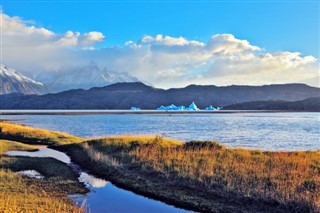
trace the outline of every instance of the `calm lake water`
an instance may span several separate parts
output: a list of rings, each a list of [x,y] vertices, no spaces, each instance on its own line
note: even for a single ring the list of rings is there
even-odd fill
[[[67,132],[76,135],[84,137],[90,137],[110,135],[133,134],[158,134],[167,137],[184,141],[197,140],[216,140],[230,147],[239,147],[256,148],[266,150],[311,150],[320,149],[320,113],[295,113],[288,112],[284,113],[244,113],[222,114],[102,114],[96,115],[92,114],[88,115],[1,115],[1,119],[12,119],[19,123],[26,124],[36,127]]]

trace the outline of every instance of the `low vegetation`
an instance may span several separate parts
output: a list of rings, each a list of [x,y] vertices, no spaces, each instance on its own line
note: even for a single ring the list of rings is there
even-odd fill
[[[78,137],[67,134],[66,133],[50,131],[46,130],[33,128],[28,126],[21,125],[5,122],[0,122],[0,139],[4,139],[8,140],[17,141],[24,143],[31,144],[36,144],[49,145],[62,144],[77,143],[83,141],[83,139]]]
[[[8,140],[0,140],[0,212],[6,213],[29,212],[47,213],[48,212],[75,213],[85,213],[84,207],[78,207],[72,204],[70,200],[66,198],[66,195],[76,193],[83,193],[87,192],[83,185],[78,182],[76,174],[70,170],[68,166],[52,158],[40,158],[18,157],[11,157],[3,156],[4,153],[11,150],[35,150],[37,147]],[[15,172],[24,171],[25,170],[36,170],[46,178],[40,179],[34,179],[23,176]]]
[[[200,211],[222,212],[226,211],[261,212],[275,211],[282,212],[307,212],[320,210],[320,152],[264,152],[257,150],[235,149],[229,149],[215,142],[196,142],[180,143],[156,136],[152,138],[126,137],[115,137],[93,140],[79,144],[60,147],[69,153],[74,161],[96,173],[102,175],[110,177],[112,181],[119,185],[149,196],[180,206]]]
[[[8,151],[13,150],[23,150],[30,151],[35,149],[35,147],[30,145],[17,142],[13,141],[5,140],[1,140],[0,138],[0,155],[1,155]]]
[[[12,149],[32,149],[34,146],[8,141],[10,137],[19,138],[19,142],[35,144],[54,144],[54,148],[65,152],[78,164],[98,176],[107,177],[112,183],[140,194],[188,209],[205,212],[320,212],[320,151],[290,152],[264,152],[259,150],[233,149],[227,148],[215,142],[207,141],[193,141],[184,143],[156,136],[151,137],[141,136],[119,136],[87,140],[68,135],[63,133],[51,132],[13,124],[0,124],[1,129],[1,139],[6,137],[7,141],[0,141],[3,152]],[[20,204],[27,194],[38,197],[43,209],[47,208],[39,198],[47,194],[48,199],[60,198],[60,205],[51,202],[60,211],[63,206],[72,212],[83,211],[83,209],[75,207],[66,199],[61,200],[61,196],[82,190],[73,173],[63,164],[52,159],[42,159],[40,164],[38,159],[5,157],[0,158],[0,190],[6,194],[7,200],[0,203],[0,210],[7,208],[25,206]],[[26,169],[35,169],[47,177],[43,180],[34,180],[22,177],[12,172]],[[25,186],[31,183],[35,185],[30,189],[39,191],[31,191]],[[21,188],[13,185],[15,178]],[[33,203],[30,207],[35,209],[37,204]],[[48,192],[56,192],[56,195],[52,195]]]

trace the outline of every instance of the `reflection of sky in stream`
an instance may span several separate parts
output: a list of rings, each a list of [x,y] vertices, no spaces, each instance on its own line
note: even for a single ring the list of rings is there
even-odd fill
[[[17,173],[22,175],[25,176],[29,177],[30,178],[41,179],[45,177],[38,172],[39,171],[33,170],[25,170],[21,171],[17,172]]]
[[[107,181],[99,178],[97,178],[84,172],[81,172],[80,174],[79,181],[83,183],[89,188],[98,188],[105,187],[107,185]]]
[[[137,195],[132,192],[121,189],[117,187],[110,183],[109,183],[102,187],[92,187],[90,192],[86,196],[78,195],[72,195],[70,196],[74,201],[80,205],[85,202],[87,206],[87,209],[94,213],[124,213],[128,212],[133,213],[149,212],[156,213],[172,213],[191,212],[186,210],[185,210],[174,207],[155,200],[149,199],[145,197]]]
[[[89,211],[90,209],[93,213],[124,212],[151,212],[155,213],[159,212],[188,212],[188,211],[170,206],[158,201],[152,200],[142,196],[137,195],[129,191],[118,188],[112,184],[102,179],[93,176],[83,172],[81,172],[80,175],[79,180],[85,184],[85,185],[92,191],[85,196],[81,195],[74,195],[68,196],[80,205],[85,202]]]
[[[158,201],[147,198],[119,188],[113,185],[105,180],[95,177],[84,172],[80,171],[79,181],[85,184],[90,190],[89,194],[83,195],[70,195],[69,197],[77,203],[81,205],[85,201],[88,209],[93,213],[106,213],[110,212],[112,213],[117,212],[124,213],[128,212],[132,213],[139,212],[150,212],[154,213],[161,212],[171,212],[173,213],[188,212],[188,211],[174,207]],[[18,156],[41,157],[51,157],[63,162],[69,164],[71,163],[70,158],[65,154],[61,152],[48,148],[41,148],[37,151],[32,152],[24,151],[10,151],[4,154],[11,156]],[[27,172],[25,171],[21,172],[25,175],[42,175],[35,170],[31,170]]]
[[[51,157],[60,161],[64,163],[68,164],[71,162],[70,157],[66,155],[67,154],[48,148],[40,148],[39,150],[35,151],[9,151],[6,153],[5,154],[9,156],[19,156],[38,157]]]

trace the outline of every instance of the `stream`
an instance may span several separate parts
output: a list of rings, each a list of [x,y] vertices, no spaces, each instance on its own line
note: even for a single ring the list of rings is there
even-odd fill
[[[79,181],[83,183],[91,191],[85,195],[77,194],[67,196],[77,204],[81,204],[85,200],[87,207],[91,213],[121,212],[122,213],[128,212],[132,213],[139,212],[151,212],[155,213],[159,212],[170,212],[174,213],[189,212],[189,211],[171,206],[159,201],[154,200],[117,187],[111,183],[104,179],[98,178],[89,174],[79,166],[71,162],[71,160],[69,156],[62,152],[45,147],[41,147],[38,151],[9,151],[5,153],[8,156],[17,156],[40,157],[51,157],[66,164],[79,174]],[[19,172],[30,177],[39,176],[38,172],[34,170],[28,170]]]

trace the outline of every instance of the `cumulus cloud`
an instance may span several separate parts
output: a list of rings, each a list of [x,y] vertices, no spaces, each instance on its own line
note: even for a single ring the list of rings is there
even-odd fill
[[[182,36],[175,38],[176,37],[164,36],[160,34],[159,34],[154,37],[153,37],[149,35],[145,35],[141,38],[139,43],[144,44],[160,45],[169,46],[190,46],[188,45],[197,46],[203,46],[205,45],[201,42],[192,40],[190,41],[185,38],[181,37]]]
[[[63,34],[59,34],[42,27],[31,25],[29,21],[25,21],[18,17],[12,17],[2,13],[0,14],[1,24],[2,40],[3,62],[11,65],[20,69],[48,69],[56,69],[60,66],[67,60],[73,60],[75,59],[70,48],[73,48],[74,51],[91,48],[98,42],[102,42],[105,37],[101,32],[89,32],[82,34],[78,32],[68,31]]]
[[[96,61],[101,66],[105,66],[112,70],[129,73],[143,81],[148,82],[158,87],[177,87],[189,84],[211,84],[220,85],[241,84],[258,85],[263,84],[299,82],[319,86],[319,60],[312,56],[305,56],[298,52],[281,51],[277,52],[268,52],[259,46],[251,44],[249,41],[237,38],[231,34],[217,34],[212,36],[205,42],[188,39],[184,37],[173,37],[159,34],[154,36],[146,34],[136,41],[130,40],[119,46],[96,49],[94,44],[104,41],[105,37],[103,33],[94,31],[81,34],[80,32],[69,31],[63,34],[58,34],[47,29],[31,25],[18,17],[11,17],[2,13],[3,57],[3,62],[22,71],[27,70],[34,73],[47,71],[49,76],[50,70],[57,70],[64,66],[82,66],[92,60]]]
[[[307,83],[315,86],[319,86],[319,64],[316,58],[312,56],[303,56],[298,52],[282,52],[268,53],[261,48],[251,44],[246,40],[237,39],[232,34],[218,34],[213,36],[205,43],[194,41],[189,41],[183,37],[175,38],[159,35],[154,37],[145,35],[136,43],[130,41],[130,46],[135,48],[135,52],[129,56],[131,57],[136,54],[144,56],[143,60],[135,58],[142,63],[135,64],[136,69],[132,69],[138,77],[143,78],[147,69],[150,73],[147,76],[148,80],[164,87],[170,87],[170,85],[180,86],[184,86],[188,84],[212,84],[219,85],[242,84],[256,85],[278,83],[283,83],[298,82]]]

